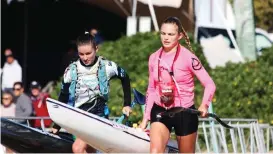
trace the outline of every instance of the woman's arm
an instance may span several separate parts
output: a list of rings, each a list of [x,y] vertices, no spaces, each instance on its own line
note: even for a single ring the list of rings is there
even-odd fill
[[[69,99],[69,89],[70,83],[66,83],[65,84],[64,79],[61,84],[61,88],[60,93],[58,99],[58,101],[65,103],[67,103]]]
[[[124,101],[123,106],[130,106],[131,102],[131,90],[130,79],[128,73],[121,67],[114,62],[112,61],[107,61],[105,65],[106,67],[106,71],[107,75],[110,80],[114,78],[118,78],[121,82],[123,90],[124,97]]]
[[[204,87],[205,88],[202,101],[202,105],[206,105],[208,107],[210,104],[214,95],[216,88],[215,84],[211,77],[210,77],[208,73],[202,65],[199,59],[193,54],[191,54],[190,59],[189,65],[189,69],[195,74],[201,83]]]
[[[64,73],[63,78],[61,85],[60,92],[58,99],[58,101],[62,102],[67,104],[69,99],[69,88],[71,79],[69,75],[70,73],[69,67],[67,68],[66,69]],[[54,122],[53,123],[53,124],[52,128],[56,130],[52,130],[53,133],[58,133],[58,131],[62,128],[59,125]]]
[[[131,89],[130,80],[129,76],[124,69],[118,66],[117,65],[117,69],[118,71],[117,76],[120,80],[122,85],[124,97],[124,102],[123,106],[125,107],[126,106],[130,106],[131,102]]]
[[[143,120],[148,120],[146,121],[150,120],[151,110],[153,106],[155,99],[156,101],[155,96],[156,98],[155,91],[155,82],[153,76],[153,62],[154,62],[152,57],[154,56],[152,54],[149,59],[148,65],[149,69],[149,81],[147,90],[146,95],[146,97],[145,111],[144,115]]]

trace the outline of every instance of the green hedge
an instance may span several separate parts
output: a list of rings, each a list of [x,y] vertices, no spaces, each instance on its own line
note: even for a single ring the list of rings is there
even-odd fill
[[[216,112],[223,116],[233,118],[257,118],[262,123],[269,123],[273,124],[273,83],[273,47],[264,51],[262,56],[256,61],[243,64],[233,64],[229,63],[225,68],[220,67],[210,71],[210,73],[214,80],[217,86],[216,95],[214,99],[214,107]]]
[[[233,64],[229,63],[226,67],[219,67],[213,70],[208,67],[208,64],[203,55],[201,47],[197,44],[192,44],[193,49],[200,60],[215,82],[217,87],[215,98],[213,99],[214,111],[223,118],[258,118],[262,122],[269,122],[273,123],[273,115],[269,113],[273,113],[273,90],[272,85],[273,73],[273,48],[266,50],[263,55],[255,62],[251,62],[243,64]],[[160,47],[160,43],[159,34],[154,32],[149,33],[137,34],[131,37],[123,37],[116,41],[112,42],[105,42],[101,47],[98,53],[108,59],[114,61],[124,68],[129,74],[131,81],[131,86],[143,93],[145,93],[148,82],[148,61],[149,55]],[[109,105],[111,112],[111,116],[120,116],[121,114],[123,95],[121,84],[119,80],[115,79],[110,82],[111,89]],[[203,88],[198,80],[195,77],[196,85],[195,90],[196,94],[195,101],[198,108],[203,96]],[[142,117],[139,106],[138,108],[137,106],[129,119],[135,122],[139,122]],[[59,91],[58,87],[54,92],[55,99]],[[184,39],[180,42],[185,45]],[[191,42],[193,42],[191,35]]]

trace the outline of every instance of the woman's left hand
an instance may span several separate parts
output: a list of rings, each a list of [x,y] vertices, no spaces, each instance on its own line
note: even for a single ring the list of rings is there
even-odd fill
[[[200,112],[201,110],[201,115],[200,115],[202,118],[207,117],[208,110],[208,106],[204,104],[201,104],[199,108],[198,109]]]
[[[129,106],[125,106],[125,108],[124,106],[122,110],[123,114],[125,114],[126,116],[130,116],[129,115],[132,111],[131,107]]]

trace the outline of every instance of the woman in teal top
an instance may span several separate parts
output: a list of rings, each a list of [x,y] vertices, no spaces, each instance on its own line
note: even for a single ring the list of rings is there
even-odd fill
[[[123,108],[122,112],[128,116],[131,111],[130,102],[131,104],[131,93],[130,80],[128,75],[125,70],[112,61],[105,59],[101,56],[97,56],[96,53],[98,50],[94,37],[88,33],[86,33],[78,37],[76,42],[78,50],[79,59],[68,66],[65,71],[63,78],[60,95],[58,100],[60,101],[89,112],[98,115],[102,117],[108,118],[109,112],[107,104],[109,91],[109,81],[114,78],[120,79],[122,84],[124,96],[124,101]],[[95,152],[95,149],[89,146],[82,140],[80,138],[76,138],[72,147],[73,153],[78,153]],[[61,127],[54,123],[52,130],[53,133],[57,133]]]

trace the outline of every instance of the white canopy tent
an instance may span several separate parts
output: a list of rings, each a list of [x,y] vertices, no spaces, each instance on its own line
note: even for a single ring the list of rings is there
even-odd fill
[[[197,30],[199,26],[209,25],[209,27],[213,27],[213,25],[219,25],[223,27],[227,32],[231,40],[235,47],[234,54],[233,58],[236,55],[240,61],[245,61],[241,53],[234,36],[231,30],[235,28],[234,18],[230,12],[232,12],[232,8],[227,0],[166,0],[79,0],[85,3],[90,5],[94,5],[107,11],[111,12],[120,16],[127,19],[127,29],[131,28],[136,29],[137,27],[137,22],[138,18],[144,17],[146,24],[158,32],[159,26],[167,17],[171,16],[175,16],[179,18],[182,22],[184,29],[189,32],[194,32],[196,39]],[[215,59],[215,54],[211,55],[209,51],[207,55],[214,57],[211,59]],[[149,21],[151,17],[153,23],[152,25]],[[131,22],[132,20],[132,24],[128,26],[128,21]],[[13,0],[7,0],[8,3]],[[16,0],[19,1],[27,1],[25,0]],[[137,31],[133,30],[132,34]],[[127,34],[128,36],[128,29]],[[141,25],[138,26],[141,27]]]
[[[193,13],[194,15],[193,6],[193,0],[171,0],[171,2],[166,0],[80,0],[82,1],[92,5],[95,5],[103,9],[114,13],[119,15],[120,16],[125,18],[130,17],[143,17],[147,16],[152,18],[153,25],[153,29],[157,31],[159,28],[159,24],[165,20],[168,16],[176,16],[181,20],[185,30],[190,31],[194,30],[194,18]]]
[[[171,2],[166,0],[138,0],[138,1],[147,5],[148,5],[150,1],[151,1],[154,6],[165,7],[167,7],[178,8],[176,9],[180,8],[181,4],[182,4],[183,0],[171,0]]]

